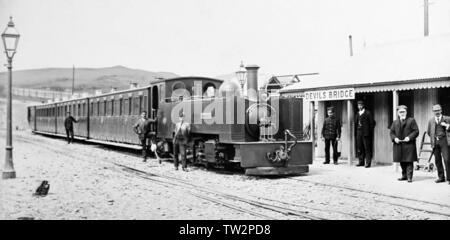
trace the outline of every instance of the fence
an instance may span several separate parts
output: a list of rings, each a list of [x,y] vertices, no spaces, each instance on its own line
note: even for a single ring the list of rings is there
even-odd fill
[[[56,91],[39,89],[17,88],[12,88],[12,94],[16,96],[31,97],[32,97],[55,100],[61,100],[73,98],[81,98],[81,97],[86,94],[80,93],[74,93],[73,95],[69,92]]]

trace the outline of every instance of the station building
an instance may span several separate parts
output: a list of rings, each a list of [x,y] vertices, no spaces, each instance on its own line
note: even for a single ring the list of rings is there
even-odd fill
[[[420,134],[416,142],[418,149],[429,120],[433,115],[431,109],[432,105],[439,103],[443,106],[443,115],[450,115],[450,34],[446,34],[380,45],[367,48],[330,68],[324,69],[314,81],[301,81],[279,90],[281,97],[292,97],[303,98],[306,104],[309,102],[311,108],[316,110],[312,121],[316,127],[316,136],[320,138],[320,133],[326,113],[326,107],[335,106],[336,116],[340,117],[343,124],[341,142],[342,146],[341,159],[347,159],[350,164],[356,159],[355,142],[354,119],[357,112],[357,100],[363,100],[368,110],[372,112],[376,123],[373,139],[373,163],[389,165],[393,163],[392,150],[392,143],[389,136],[389,129],[396,116],[396,106],[405,104],[408,108],[408,115],[415,118],[419,126]],[[324,157],[324,142],[317,140],[316,157]]]

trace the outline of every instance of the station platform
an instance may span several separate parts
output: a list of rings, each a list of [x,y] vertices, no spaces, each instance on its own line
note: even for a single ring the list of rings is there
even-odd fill
[[[370,192],[374,192],[391,196],[397,196],[401,198],[408,198],[416,200],[426,201],[450,206],[450,186],[448,182],[442,183],[437,183],[433,182],[437,179],[437,172],[428,172],[421,170],[414,171],[412,183],[397,180],[401,175],[401,168],[394,165],[375,165],[368,168],[360,167],[356,167],[356,162],[350,166],[346,160],[339,160],[338,165],[330,164],[323,164],[325,158],[316,158],[310,168],[307,178],[302,179],[319,184],[326,184],[346,188],[350,188]]]

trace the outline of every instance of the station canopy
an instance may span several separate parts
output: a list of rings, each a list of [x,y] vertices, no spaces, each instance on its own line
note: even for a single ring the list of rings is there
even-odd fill
[[[345,60],[323,70],[314,81],[302,81],[283,88],[279,93],[300,92],[314,90],[332,89],[341,88],[355,88],[355,92],[373,92],[435,88],[450,87],[450,34],[425,37],[418,39],[403,41],[375,46],[361,50]]]

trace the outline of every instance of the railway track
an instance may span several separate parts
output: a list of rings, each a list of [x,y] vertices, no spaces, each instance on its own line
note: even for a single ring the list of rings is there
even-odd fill
[[[437,203],[404,197],[365,190],[344,186],[340,186],[303,179],[289,179],[289,180],[306,183],[317,185],[329,188],[339,189],[348,191],[348,193],[340,192],[340,194],[350,197],[357,198],[364,198],[368,200],[374,200],[378,202],[383,202],[390,205],[401,207],[436,215],[444,216],[450,218],[450,205],[446,204]],[[415,205],[428,206],[428,208],[424,207],[417,207],[409,205],[407,203]],[[367,194],[364,196],[356,195],[353,193],[362,193]],[[432,209],[437,209],[435,210],[429,210]]]
[[[331,209],[329,205],[326,209],[308,206],[269,198],[260,196],[253,196],[249,194],[244,197],[215,190],[177,177],[155,173],[133,167],[128,164],[123,164],[110,160],[94,158],[93,162],[100,160],[112,166],[115,170],[127,172],[131,176],[147,179],[153,183],[168,187],[175,187],[188,193],[200,199],[224,206],[230,209],[264,219],[278,219],[287,216],[299,219],[312,219],[316,220],[329,219],[326,215],[334,214],[333,216],[339,215],[347,219],[372,219],[364,215],[352,213]],[[436,203],[414,199],[380,193],[343,186],[337,186],[330,184],[316,182],[305,179],[296,179],[291,178],[282,180],[288,182],[299,182],[319,186],[323,188],[317,188],[317,191],[322,191],[327,194],[336,194],[324,188],[338,189],[340,197],[351,198],[361,198],[379,201],[387,204],[399,207],[401,209],[417,212],[426,213],[431,215],[449,218],[450,205]],[[15,138],[26,143],[33,144],[70,157],[84,161],[93,157],[86,153],[81,152],[73,153],[67,153],[55,146],[46,144],[39,141],[33,141],[26,137],[18,135]],[[423,205],[425,207],[416,207],[407,204],[409,203]],[[81,156],[87,158],[82,160]]]

